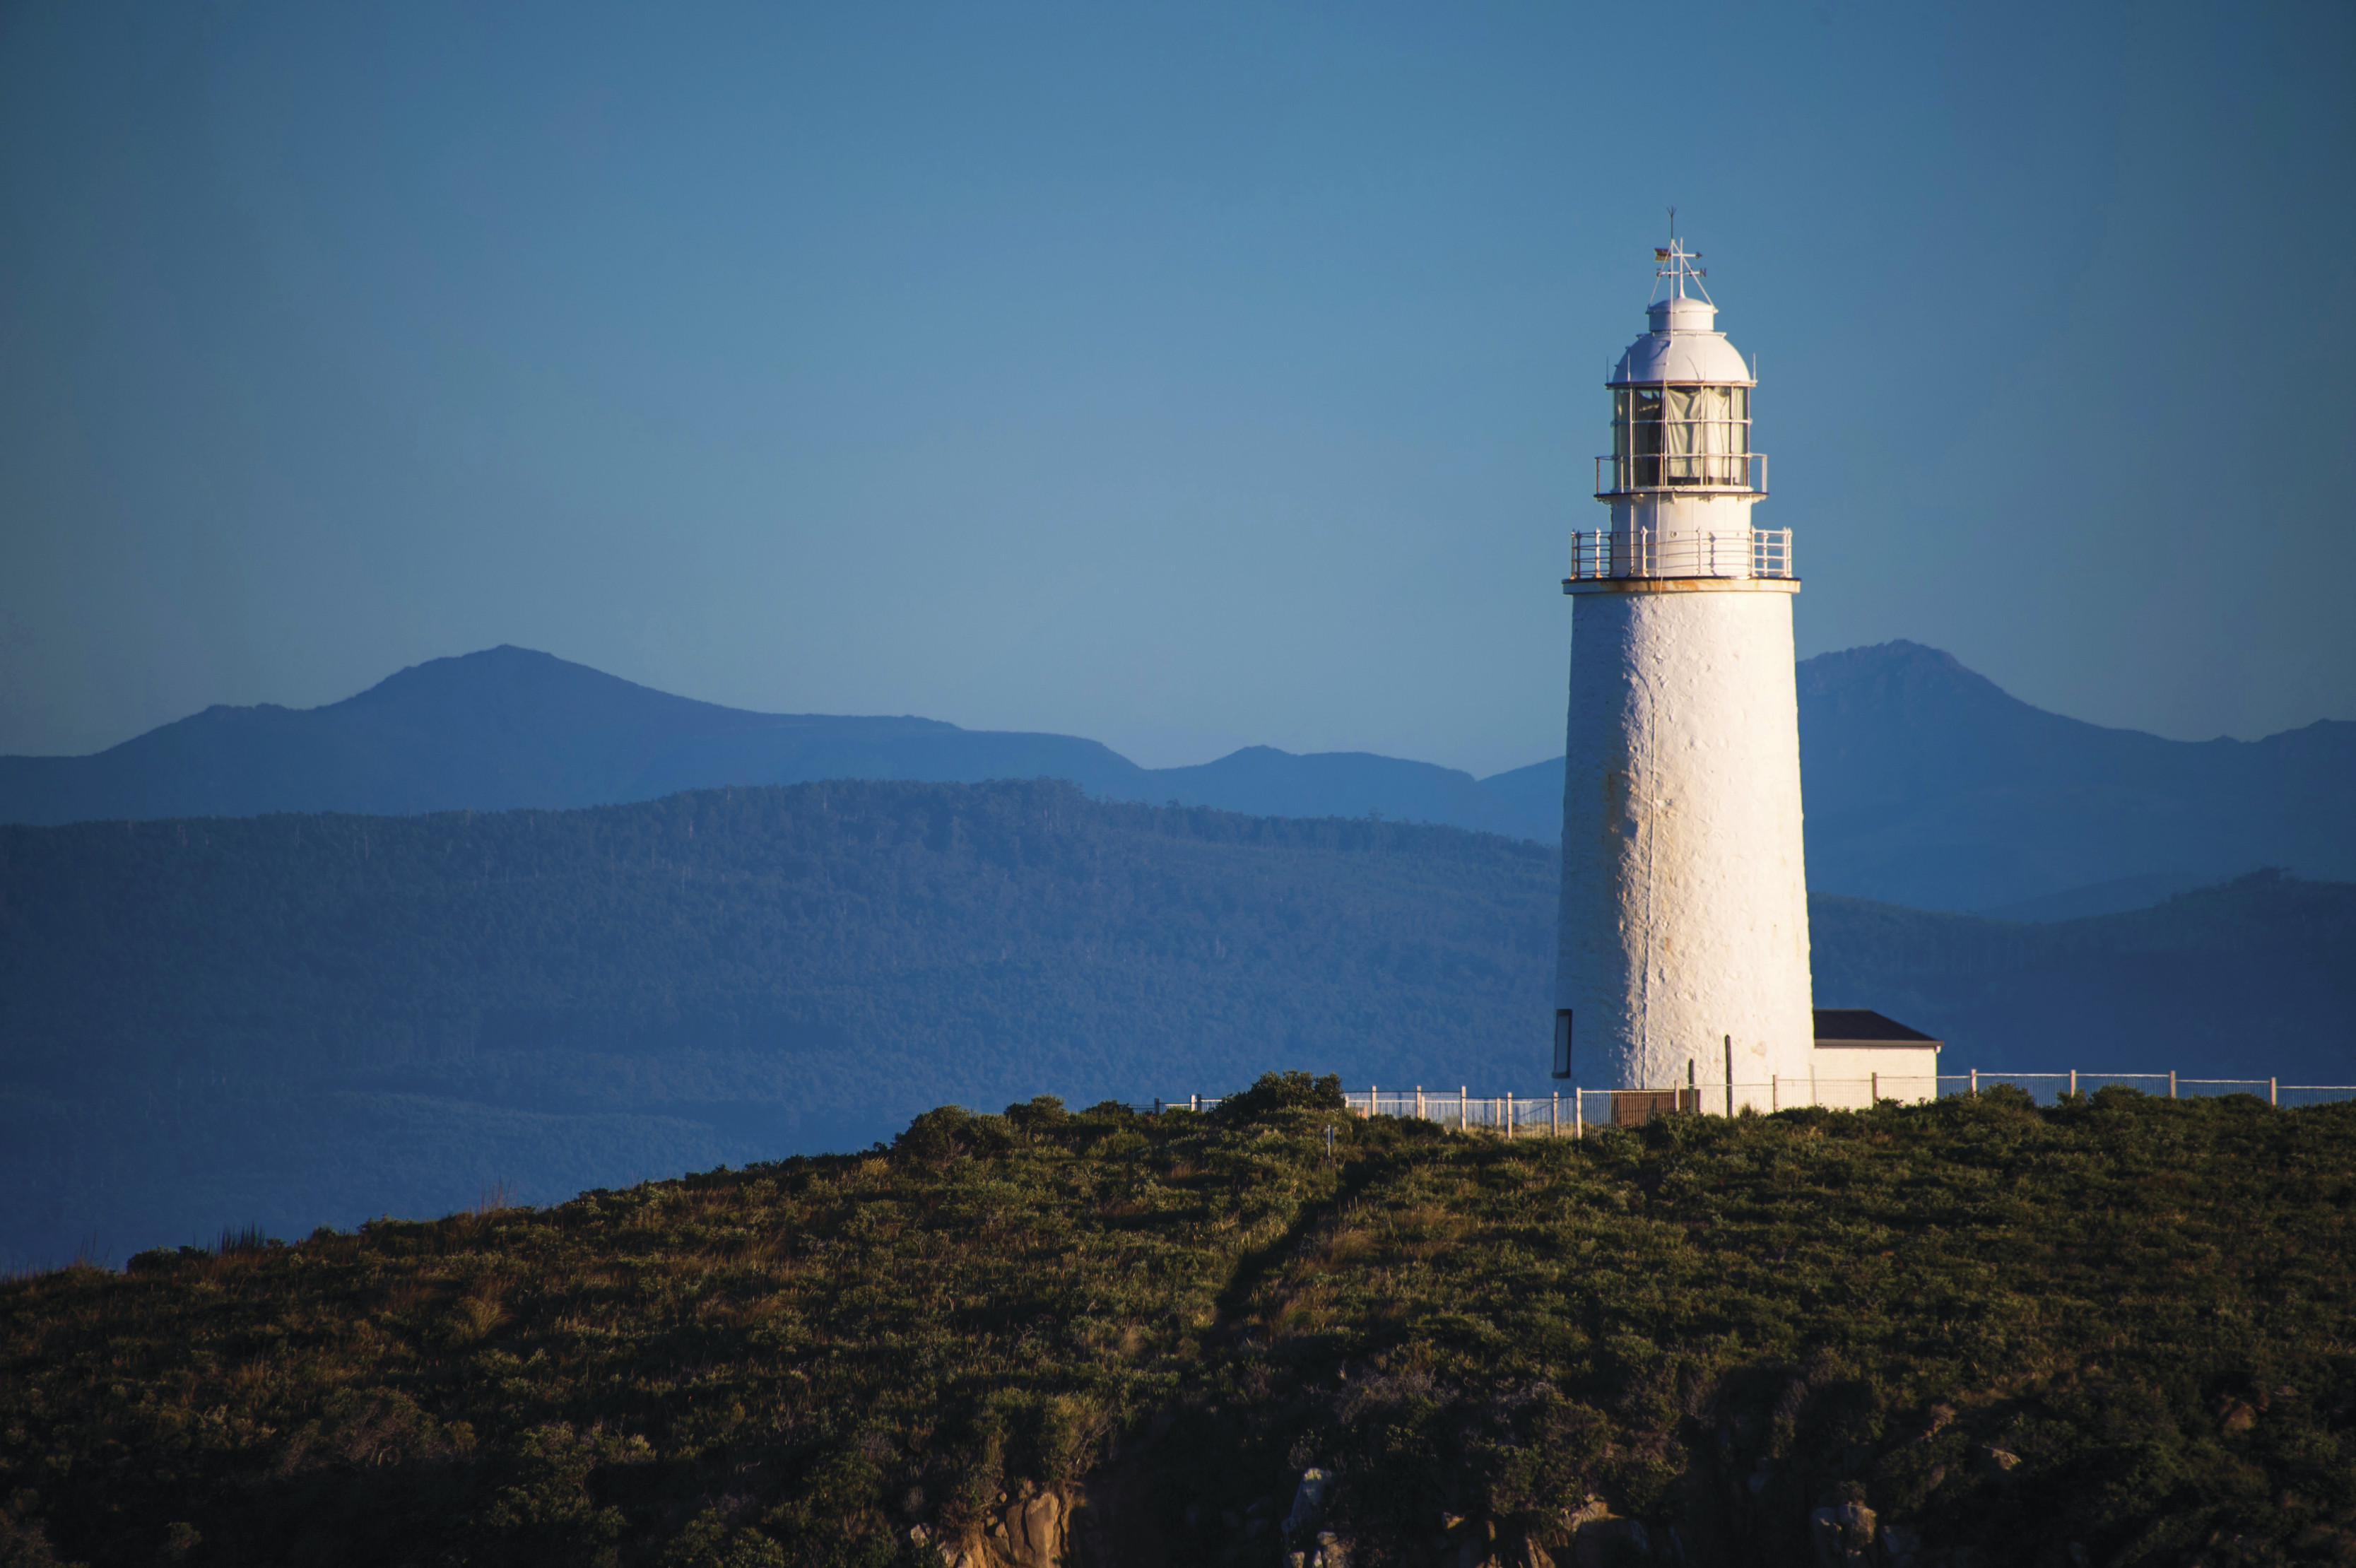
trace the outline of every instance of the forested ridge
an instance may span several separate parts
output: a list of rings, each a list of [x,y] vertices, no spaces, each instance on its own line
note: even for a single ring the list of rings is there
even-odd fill
[[[447,1213],[497,1182],[530,1201],[716,1165],[868,1145],[938,1103],[988,1106],[1052,1092],[1078,1104],[1224,1093],[1287,1061],[1388,1086],[1472,1084],[1479,1093],[1546,1093],[1558,858],[1544,846],[1457,829],[1359,819],[1301,820],[1091,801],[1067,784],[862,783],[698,792],[626,806],[409,817],[307,816],[0,828],[0,1263],[110,1258],[250,1223],[284,1235],[378,1215]],[[2033,927],[1820,897],[1811,903],[1818,1001],[1882,1008],[1949,1040],[1949,1067],[2149,1070],[2356,1083],[2356,887],[2259,877],[2136,913]]]
[[[859,1147],[944,1100],[986,1105],[1047,1090],[1087,1100],[1223,1092],[1280,1059],[1344,1062],[1394,1078],[1516,1068],[1519,1083],[1543,1083],[1542,1037],[1551,959],[1551,850],[1503,837],[1370,821],[1307,821],[1089,802],[1068,784],[855,784],[698,793],[631,806],[409,818],[300,816],[0,830],[0,1112],[12,1130],[0,1167],[33,1200],[10,1219],[19,1257],[62,1262],[108,1217],[102,1249],[203,1233],[223,1215],[284,1231],[388,1212],[444,1211],[497,1180],[534,1198],[798,1149]]]
[[[2355,1105],[2275,1111],[2254,1098],[2170,1102],[2113,1090],[2042,1111],[2014,1092],[1864,1112],[1660,1117],[1645,1127],[1514,1141],[1342,1111],[1336,1081],[1290,1074],[1203,1115],[1025,1102],[990,1116],[944,1107],[870,1154],[805,1157],[424,1222],[387,1221],[279,1246],[248,1236],[0,1283],[0,1563],[662,1565],[666,1568],[1012,1568],[1309,1563],[1413,1568],[1676,1563],[1687,1568],[2056,1568],[2344,1563],[2356,1555]]]

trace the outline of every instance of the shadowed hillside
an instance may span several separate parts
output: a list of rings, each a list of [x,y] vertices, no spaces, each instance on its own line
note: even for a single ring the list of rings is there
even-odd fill
[[[383,1212],[443,1212],[498,1179],[536,1200],[709,1163],[864,1144],[943,1099],[986,1105],[1049,1090],[1078,1100],[1218,1092],[1281,1057],[1340,1063],[1397,1083],[1458,1073],[1541,1084],[1546,1063],[1523,1049],[1547,1017],[1553,855],[1522,840],[1361,820],[1310,822],[1088,801],[1068,784],[851,784],[694,794],[626,807],[402,818],[290,816],[0,831],[0,1174],[21,1196],[4,1219],[10,1253],[63,1256],[93,1236],[116,1250],[247,1219],[290,1231]]]
[[[1303,821],[1089,801],[1069,784],[834,784],[691,794],[628,806],[412,817],[294,816],[0,829],[0,1250],[21,1263],[187,1240],[251,1221],[289,1235],[374,1214],[448,1212],[498,1180],[532,1200],[714,1164],[864,1145],[932,1103],[991,1105],[1050,1092],[1077,1102],[1224,1093],[1277,1061],[1306,1061],[1365,1083],[1546,1093],[1557,859],[1544,846],[1446,828],[1353,820]],[[2356,888],[2261,878],[2131,914],[2030,926],[1820,898],[1812,901],[1817,1000],[1880,1008],[1950,1040],[1949,1065],[2273,1073],[2310,1082],[2350,1082]]]

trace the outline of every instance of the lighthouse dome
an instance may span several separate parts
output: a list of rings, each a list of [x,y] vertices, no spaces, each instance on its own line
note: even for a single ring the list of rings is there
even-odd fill
[[[1616,365],[1609,384],[1697,383],[1748,386],[1753,383],[1749,366],[1722,333],[1713,330],[1715,307],[1704,299],[1680,295],[1655,302],[1647,308],[1651,330],[1630,347]]]

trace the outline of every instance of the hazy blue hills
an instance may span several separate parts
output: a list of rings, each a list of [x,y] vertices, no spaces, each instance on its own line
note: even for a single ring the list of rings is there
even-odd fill
[[[36,824],[323,810],[382,814],[589,805],[655,798],[687,789],[853,778],[955,782],[1039,777],[1066,778],[1099,799],[1201,805],[1269,816],[1366,817],[1436,823],[1550,842],[1559,834],[1561,759],[1482,779],[1436,765],[1352,752],[1302,756],[1258,746],[1202,765],[1150,771],[1090,740],[1049,734],[970,731],[919,717],[770,716],[664,694],[545,655],[508,646],[412,667],[348,700],[310,710],[217,707],[90,757],[0,757],[0,819]],[[2087,724],[2030,708],[1935,650],[1901,641],[1817,656],[1798,668],[1810,884],[1821,890],[1907,904],[2051,920],[2148,904],[2173,891],[2275,864],[2314,878],[2356,878],[2356,813],[2346,808],[2356,773],[2356,723],[2325,721],[2256,741],[2181,742]]]
[[[2022,703],[1943,652],[1903,641],[1818,656],[1798,666],[1798,696],[1810,888],[1926,908],[1993,911],[2040,920],[2136,907],[2183,888],[2273,865],[2315,878],[2356,879],[2356,723],[2325,720],[2255,741],[2185,742],[2073,720]],[[1558,759],[1483,781],[1525,815],[1560,800],[1562,761]]]
[[[1200,766],[1146,770],[1094,741],[1054,734],[971,731],[921,718],[761,714],[671,696],[539,652],[506,646],[412,667],[348,700],[312,709],[218,706],[89,757],[0,757],[0,820],[37,824],[332,810],[383,814],[586,805],[656,798],[685,789],[850,778],[958,782],[1043,777],[1066,778],[1098,798],[1200,805],[1271,815],[1365,816],[1442,822],[1518,837],[1546,837],[1560,805],[1533,823],[1461,771],[1359,752],[1301,756],[1257,746]]]
[[[293,816],[0,828],[0,1253],[20,1263],[194,1239],[250,1221],[287,1234],[377,1213],[433,1214],[469,1204],[495,1180],[529,1199],[798,1150],[861,1146],[946,1100],[990,1108],[1047,1092],[1077,1103],[1223,1092],[1275,1065],[1341,1072],[1351,1081],[1545,1093],[1558,859],[1545,845],[1441,827],[1269,817],[1094,801],[1066,784],[839,783],[697,792],[625,806],[403,816]],[[1879,1008],[1950,1040],[1949,1064],[2356,1081],[2356,887],[2259,876],[2128,914],[2034,926],[1820,897],[1813,901],[1818,1001]]]
[[[2324,721],[2260,740],[2185,742],[2088,724],[2031,708],[1937,651],[1907,643],[1821,656],[1800,667],[1800,709],[1808,812],[1837,828],[1810,847],[1812,886],[1922,906],[1977,909],[2132,876],[2169,872],[2217,876],[2276,864],[2312,877],[2356,878],[2356,723]]]

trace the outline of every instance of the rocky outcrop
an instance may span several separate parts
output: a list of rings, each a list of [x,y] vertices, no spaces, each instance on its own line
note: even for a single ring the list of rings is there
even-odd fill
[[[958,1538],[939,1538],[916,1526],[908,1534],[913,1544],[935,1543],[948,1568],[1161,1568],[1170,1561],[1149,1487],[1140,1476],[1125,1468],[1098,1473],[1086,1480],[1051,1488],[1024,1487],[999,1498],[981,1527]]]
[[[1027,1488],[1015,1496],[1002,1496],[982,1530],[961,1539],[937,1542],[949,1568],[1080,1568],[1071,1548],[1070,1522],[1076,1510],[1076,1499],[1064,1490],[1054,1488],[1033,1490]],[[926,1538],[912,1531],[912,1539],[920,1545]]]
[[[1276,1515],[1278,1493],[1224,1516],[1197,1506],[1184,1511],[1189,1532],[1221,1520],[1246,1561],[1269,1563],[1271,1568],[1346,1568],[1375,1554],[1433,1568],[1622,1568],[1641,1563],[1686,1565],[1722,1561],[1707,1539],[1691,1537],[1680,1523],[1622,1517],[1599,1497],[1532,1526],[1444,1513],[1432,1520],[1433,1534],[1408,1543],[1355,1541],[1349,1524],[1331,1511],[1335,1476],[1323,1467],[1303,1470],[1286,1512]],[[1023,1487],[995,1500],[984,1524],[958,1539],[939,1539],[917,1525],[908,1532],[913,1544],[937,1544],[948,1568],[1167,1568],[1184,1558],[1183,1546],[1163,1538],[1172,1525],[1158,1500],[1152,1467],[1130,1462],[1057,1488]],[[1917,1531],[1885,1521],[1862,1500],[1848,1500],[1814,1509],[1804,1516],[1815,1568],[1948,1568],[1965,1560],[1944,1552],[1927,1552]]]

